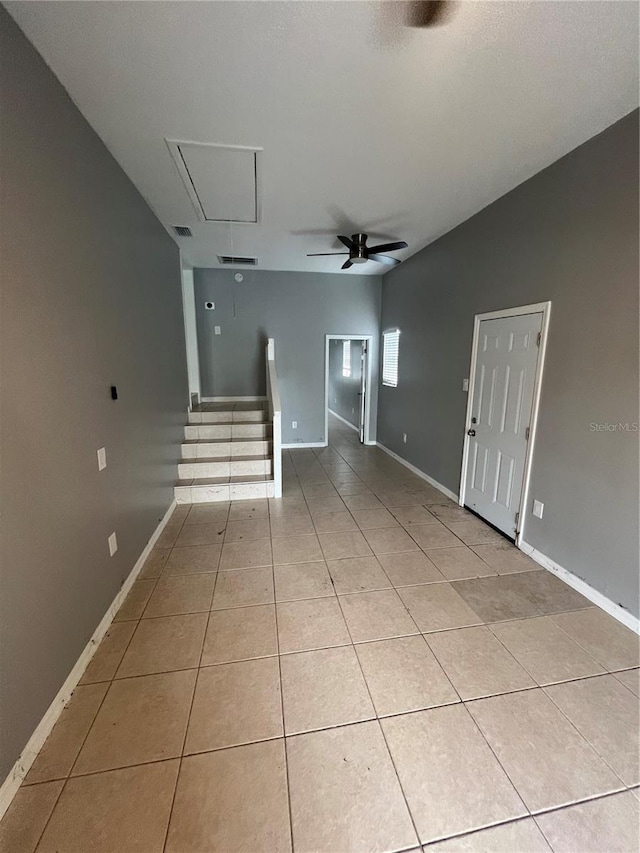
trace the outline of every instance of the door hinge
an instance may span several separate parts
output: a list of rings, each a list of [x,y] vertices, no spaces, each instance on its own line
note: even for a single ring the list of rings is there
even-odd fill
[[[515,519],[516,528],[517,530],[518,521],[519,523],[520,511],[516,512]]]
[[[541,344],[542,333],[538,331],[536,344],[539,348]]]
[[[527,427],[525,433],[525,439],[528,441],[530,438],[530,427]]]

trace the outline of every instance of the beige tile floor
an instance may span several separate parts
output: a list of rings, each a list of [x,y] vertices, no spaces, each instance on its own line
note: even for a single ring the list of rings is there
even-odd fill
[[[334,422],[329,448],[285,453],[285,498],[278,500],[178,507],[0,826],[0,850],[15,853],[206,853],[210,851],[368,853],[376,851],[532,851],[628,853],[639,850],[639,653],[637,637],[378,449],[360,447],[354,433]]]

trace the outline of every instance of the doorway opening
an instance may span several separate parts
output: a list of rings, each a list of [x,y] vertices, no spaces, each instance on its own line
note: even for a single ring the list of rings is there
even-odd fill
[[[329,442],[329,414],[333,415],[356,432],[361,443],[370,443],[370,405],[372,336],[351,334],[326,335],[325,346],[325,445]]]
[[[550,301],[516,308],[475,315],[459,499],[459,504],[468,508],[519,545],[522,537],[528,502],[529,483],[535,438],[551,306]]]

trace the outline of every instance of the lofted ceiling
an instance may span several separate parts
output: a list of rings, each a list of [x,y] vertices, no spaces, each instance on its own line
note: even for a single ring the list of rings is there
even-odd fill
[[[186,260],[196,266],[218,266],[218,254],[256,256],[261,269],[337,272],[344,258],[307,258],[305,253],[343,250],[334,235],[368,231],[374,243],[403,238],[410,246],[395,255],[404,259],[632,110],[638,103],[638,4],[605,0],[474,2],[466,0],[452,4],[450,19],[443,26],[424,30],[407,27],[408,5],[402,2],[357,2],[318,0],[207,2],[48,2],[8,2],[8,9],[165,226],[190,225],[194,237],[176,238]],[[258,148],[258,223],[201,222],[165,139]],[[382,274],[389,268],[370,262],[352,269],[358,273]]]

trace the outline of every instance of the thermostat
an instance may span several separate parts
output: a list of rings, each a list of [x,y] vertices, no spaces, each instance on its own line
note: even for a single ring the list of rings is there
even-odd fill
[[[208,310],[215,310],[215,303],[211,301],[207,301],[206,303],[205,301],[205,309]]]

